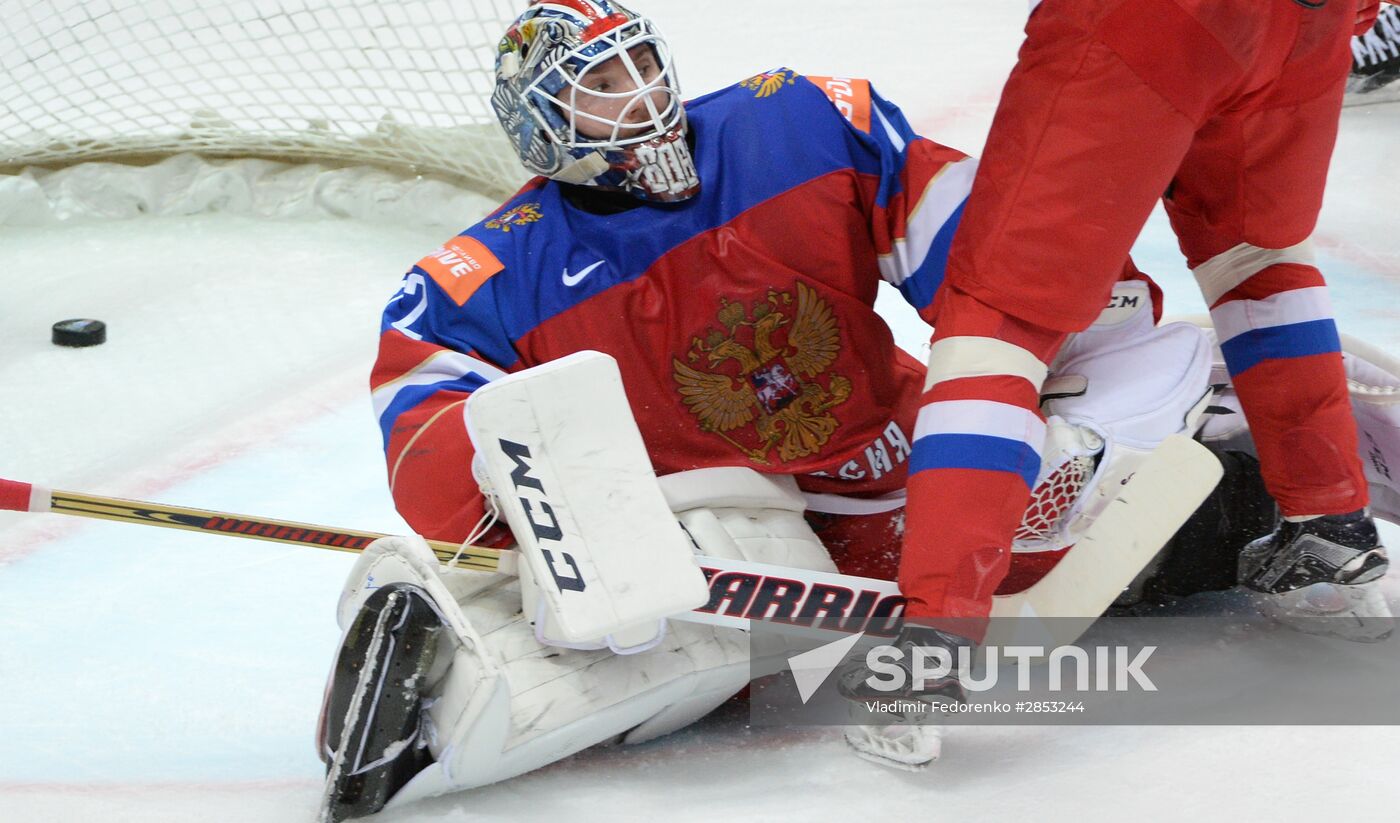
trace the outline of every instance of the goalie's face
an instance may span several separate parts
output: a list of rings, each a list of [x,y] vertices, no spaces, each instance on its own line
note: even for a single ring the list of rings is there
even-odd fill
[[[574,148],[605,146],[625,147],[660,137],[681,126],[684,111],[666,43],[640,20],[573,49],[557,58],[529,87],[533,97],[554,109],[566,125],[559,136],[564,146]]]
[[[669,111],[678,105],[673,90],[662,85],[663,74],[658,56],[650,45],[639,45],[626,52],[585,68],[569,88],[568,105],[576,138],[612,142],[645,134],[649,136],[663,130]]]

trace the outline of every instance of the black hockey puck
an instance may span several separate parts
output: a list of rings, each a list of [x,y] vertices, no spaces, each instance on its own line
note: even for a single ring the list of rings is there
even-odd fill
[[[106,341],[106,325],[102,321],[93,319],[70,319],[57,322],[52,327],[52,342],[56,345],[68,347],[86,347],[100,345]]]

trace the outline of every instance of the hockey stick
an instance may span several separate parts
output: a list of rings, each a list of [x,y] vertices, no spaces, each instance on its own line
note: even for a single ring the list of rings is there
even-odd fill
[[[994,596],[986,645],[1024,644],[1050,647],[1072,644],[1117,598],[1214,489],[1224,470],[1210,450],[1186,436],[1174,435],[1166,439],[1123,484],[1122,489],[1058,564],[1035,584],[1018,593]],[[862,631],[882,637],[895,634],[903,602],[895,582],[716,558],[696,557],[711,581],[711,600],[706,606],[675,618],[746,629],[752,620],[763,620],[801,628],[851,632]]]
[[[1208,449],[1183,436],[1172,436],[1157,448],[1062,561],[1036,584],[1017,594],[994,597],[993,618],[1057,618],[1053,626],[1023,619],[1011,622],[1013,637],[994,627],[987,643],[1034,642],[1051,645],[1070,644],[1117,597],[1213,489],[1223,470]],[[896,582],[736,560],[696,556],[710,586],[710,602],[674,619],[746,629],[755,620],[795,627],[891,635],[896,631],[903,604]],[[41,486],[0,479],[0,510],[57,513],[358,553],[384,534],[333,529],[303,523],[273,520],[48,489]],[[428,544],[440,561],[449,562],[462,551],[459,567],[485,572],[514,573],[515,551],[429,540]]]
[[[327,528],[305,523],[246,517],[241,515],[49,489],[43,486],[0,479],[0,510],[40,513],[46,512],[254,539],[287,544],[303,545],[354,553],[361,552],[375,540],[387,536],[380,533]],[[428,540],[428,545],[442,562],[449,562],[461,552],[457,566],[487,572],[501,571],[501,550],[477,546],[461,546],[446,541]]]

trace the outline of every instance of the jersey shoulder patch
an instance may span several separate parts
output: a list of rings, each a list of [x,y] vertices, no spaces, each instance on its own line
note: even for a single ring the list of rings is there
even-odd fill
[[[815,76],[807,75],[806,78],[824,92],[841,114],[857,129],[867,134],[871,133],[872,101],[871,87],[868,80],[855,78]]]
[[[417,266],[427,273],[448,296],[460,307],[489,279],[504,269],[504,264],[481,241],[467,235],[460,235],[450,239],[435,251],[418,262]]]
[[[771,97],[781,91],[787,86],[794,85],[798,76],[797,72],[787,68],[779,68],[764,72],[739,82],[735,87],[750,91],[755,98],[766,98]]]

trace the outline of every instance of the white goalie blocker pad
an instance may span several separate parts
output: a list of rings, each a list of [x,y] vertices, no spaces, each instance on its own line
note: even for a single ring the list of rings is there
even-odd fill
[[[661,495],[642,437],[631,414],[615,359],[597,352],[582,352],[493,381],[472,394],[466,405],[466,422],[478,455],[483,492],[492,497],[518,540],[524,605],[541,641],[564,647],[640,651],[662,641],[666,616],[695,608],[708,600],[708,586],[693,556],[690,543]]]
[[[1042,409],[1047,417],[1047,437],[1036,487],[1090,455],[1099,454],[1096,467],[1067,512],[1045,533],[1019,535],[1015,551],[1042,551],[1070,546],[1099,516],[1124,482],[1167,437],[1177,434],[1191,435],[1200,427],[1202,416],[1211,399],[1211,340],[1192,323],[1169,323],[1154,327],[1147,284],[1127,281],[1115,286],[1113,302],[1090,329],[1072,336],[1053,365],[1042,391]]]
[[[1400,525],[1400,359],[1364,341],[1346,334],[1341,334],[1343,358],[1351,404],[1358,430],[1358,448],[1370,494],[1372,515]],[[1207,415],[1202,431],[1203,441],[1251,451],[1252,442],[1239,400],[1232,387],[1228,386],[1214,402],[1226,413]],[[1217,347],[1214,352],[1214,366],[1210,382],[1224,385],[1231,381],[1222,355]],[[1209,315],[1194,315],[1182,320],[1201,326],[1214,345],[1215,336]]]

